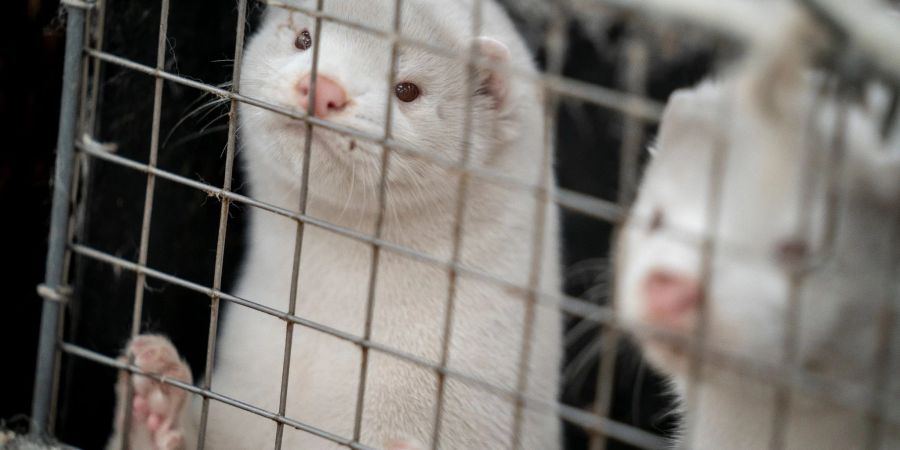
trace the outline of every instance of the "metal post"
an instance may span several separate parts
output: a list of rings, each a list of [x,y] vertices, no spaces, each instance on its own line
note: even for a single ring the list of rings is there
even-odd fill
[[[47,428],[56,361],[55,354],[57,350],[56,340],[62,302],[66,298],[60,291],[64,275],[63,271],[70,203],[70,191],[73,171],[77,108],[80,84],[85,15],[85,10],[79,6],[67,5],[67,22],[66,45],[60,112],[60,124],[57,144],[56,167],[53,189],[53,198],[44,284],[37,291],[44,297],[32,407],[32,434],[43,434],[47,432]]]

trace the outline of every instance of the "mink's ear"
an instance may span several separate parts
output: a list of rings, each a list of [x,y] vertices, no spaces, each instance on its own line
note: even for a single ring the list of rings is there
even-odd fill
[[[726,87],[716,82],[707,81],[694,88],[676,90],[670,97],[667,103],[661,120],[659,133],[650,151],[653,156],[669,153],[671,149],[698,149],[708,145],[711,138],[715,133],[720,132],[721,124],[721,119],[717,117],[722,102],[726,93]]]
[[[756,41],[744,65],[743,92],[750,105],[757,107],[762,116],[768,118],[773,122],[782,124],[794,114],[803,97],[805,79],[804,74],[814,66],[814,61],[827,45],[830,38],[805,12],[791,11],[782,18],[780,23],[776,25],[778,31]]]
[[[502,110],[508,106],[508,96],[509,74],[499,70],[495,67],[479,67],[477,71],[478,75],[478,84],[476,95],[488,96],[494,100],[495,109]],[[476,39],[477,49],[483,63],[494,65],[506,64],[510,61],[511,55],[509,48],[503,43],[493,38],[483,36]]]

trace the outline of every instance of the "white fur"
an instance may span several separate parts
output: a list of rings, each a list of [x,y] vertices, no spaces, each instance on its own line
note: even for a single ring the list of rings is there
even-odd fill
[[[835,133],[836,100],[814,101],[821,77],[802,73],[803,55],[789,53],[787,59],[767,54],[760,66],[748,65],[745,72],[674,94],[665,112],[654,158],[647,170],[632,215],[617,247],[619,309],[624,322],[632,325],[650,363],[670,377],[680,398],[686,394],[689,380],[687,356],[648,334],[641,284],[650,271],[660,269],[700,278],[703,236],[715,238],[710,281],[704,297],[707,314],[706,341],[712,348],[764,366],[779,366],[784,359],[790,276],[777,256],[780,244],[795,238],[808,243],[811,257],[823,261],[806,276],[799,295],[799,318],[796,326],[798,367],[866,395],[876,379],[877,335],[887,301],[896,312],[896,270],[898,229],[900,197],[900,162],[895,153],[897,143],[884,143],[877,132],[882,109],[871,106],[848,104],[845,169],[832,185],[841,195],[833,250],[829,251],[822,243],[825,233],[827,185],[825,173],[834,165],[827,153]],[[697,402],[684,410],[690,449],[769,449],[776,406],[776,389],[766,380],[747,378],[711,359],[704,364],[696,384]],[[847,449],[864,447],[868,422],[866,414],[851,402],[835,402],[796,390],[786,414],[786,449]],[[900,332],[893,331],[893,360],[888,364],[887,423],[880,448],[900,448],[900,386],[895,379],[900,367]],[[718,217],[709,217],[713,156],[717,148],[725,150]],[[662,213],[664,228],[655,230],[647,225],[657,210]],[[811,194],[803,195],[806,173],[815,174]],[[869,397],[860,394],[856,402],[867,406]],[[809,228],[803,231],[804,216],[809,218]]]
[[[537,183],[544,143],[541,90],[525,81],[480,69],[476,82],[491,80],[486,95],[466,91],[466,65],[405,46],[401,48],[397,79],[417,83],[423,94],[414,103],[393,102],[393,139],[405,145],[454,160],[462,155],[464,112],[469,97],[474,95],[471,164]],[[526,305],[524,295],[460,274],[457,285],[449,367],[515,392]],[[438,364],[448,291],[448,270],[385,250],[380,255],[371,338],[378,343]],[[363,336],[372,246],[310,225],[304,229],[295,315],[345,333]],[[362,354],[357,346],[298,325],[294,329],[286,416],[342,436],[351,438]],[[460,263],[527,287],[537,204],[532,194],[472,178],[467,195]],[[352,152],[349,138],[317,127],[313,136],[307,215],[368,234],[374,233],[382,148],[357,138]],[[393,152],[388,177],[384,239],[443,260],[450,260],[458,176],[435,165]],[[270,411],[278,411],[286,324],[281,320],[237,306],[228,309],[221,326],[212,390]],[[361,442],[379,448],[392,444],[430,446],[437,379],[433,371],[372,351],[369,362]],[[319,73],[343,85],[352,103],[327,120],[379,136],[383,133],[391,46],[388,40],[326,21],[321,32]],[[253,106],[240,106],[241,154],[252,197],[292,211],[299,207],[306,125]],[[272,7],[246,48],[240,93],[291,109],[299,106],[298,80],[310,71],[313,50],[297,51],[293,40],[303,28],[315,33],[313,19]],[[296,222],[263,211],[250,209],[249,248],[235,295],[283,311],[288,311]],[[451,378],[447,385],[441,449],[507,449],[512,439],[513,402]],[[406,0],[402,14],[402,34],[464,53],[471,47],[471,1]],[[549,401],[556,400],[561,346],[559,313],[553,309],[538,307],[526,395]],[[212,401],[206,448],[265,448],[274,444],[276,423]],[[483,35],[488,46],[504,43],[510,55],[486,47],[488,58],[507,57],[511,65],[535,71],[529,55],[504,12],[492,1],[484,1]],[[389,31],[392,25],[393,0],[333,0],[324,2],[327,13]],[[549,413],[527,413],[522,440],[526,449],[552,449],[560,447],[559,420]],[[540,289],[558,293],[557,212],[548,206]],[[340,446],[285,426],[284,448],[323,449]],[[314,8],[313,1],[298,1],[305,7]]]

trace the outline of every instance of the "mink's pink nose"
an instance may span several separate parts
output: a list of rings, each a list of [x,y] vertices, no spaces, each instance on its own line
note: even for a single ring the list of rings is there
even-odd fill
[[[643,288],[646,301],[646,309],[647,319],[659,325],[672,326],[681,326],[699,306],[702,299],[702,290],[698,281],[694,278],[665,271],[658,270],[653,272],[645,279]]]
[[[322,118],[326,117],[331,114],[338,112],[344,109],[348,102],[346,93],[342,86],[333,80],[323,75],[318,75],[316,80],[315,89],[315,104],[314,112],[315,116]],[[311,75],[306,75],[299,81],[298,88],[300,95],[300,105],[304,110],[308,110],[308,105],[311,81]]]

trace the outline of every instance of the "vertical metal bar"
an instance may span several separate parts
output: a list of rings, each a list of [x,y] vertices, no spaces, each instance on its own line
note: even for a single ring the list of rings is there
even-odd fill
[[[393,111],[394,97],[393,87],[395,83],[399,53],[399,43],[396,37],[400,35],[402,19],[402,0],[394,0],[394,6],[393,27],[394,37],[391,42],[391,59],[388,80],[387,98],[385,116],[384,141],[386,142],[392,138]],[[381,246],[373,245],[366,304],[364,338],[367,343],[371,338],[372,324],[375,300],[375,292],[377,285],[377,274],[380,262]],[[353,431],[353,441],[360,444],[362,419],[365,402],[366,384],[369,362],[369,346],[361,346],[361,367],[358,388]],[[379,208],[377,213],[374,238],[379,241],[382,236],[385,211],[386,207],[387,183],[391,148],[387,145],[382,145],[381,174],[378,197]]]
[[[841,111],[834,124],[836,132],[831,145],[834,154],[827,170],[825,184],[827,188],[826,213],[826,220],[825,229],[822,234],[821,255],[817,257],[816,264],[824,264],[834,257],[836,242],[838,217],[841,207],[841,189],[837,187],[837,179],[843,169],[846,154],[844,137],[846,122],[846,111]],[[835,89],[834,84],[839,80],[833,80],[833,82],[825,81],[820,88],[815,102],[822,103],[822,99],[830,89]],[[815,104],[810,110],[815,111],[820,108],[820,104]],[[816,126],[815,122],[808,125]]]
[[[894,225],[888,227],[888,236],[885,236],[885,246],[888,250],[887,257],[881,263],[885,265],[884,278],[885,290],[880,309],[873,362],[866,437],[863,449],[877,450],[883,447],[885,422],[890,422],[887,418],[890,410],[891,398],[889,394],[890,382],[895,375],[891,371],[895,362],[893,358],[899,350],[895,345],[896,340],[894,333],[898,332],[898,308],[900,308],[900,284],[897,280],[900,275],[900,233],[900,210],[891,207],[891,213],[887,215],[885,223]],[[896,118],[898,104],[898,93],[896,89],[891,88],[889,103],[882,119],[881,136],[887,141],[891,132],[891,127]],[[846,114],[836,126],[840,127],[836,132],[846,132]],[[838,177],[831,170],[831,177]],[[830,216],[838,216],[835,211]]]
[[[77,209],[72,214],[68,242],[75,242],[83,237],[86,226],[91,170],[93,159],[76,152],[71,198],[71,205]],[[81,83],[79,123],[77,130],[92,134],[95,130],[95,123],[99,92],[99,80],[102,61],[85,54],[82,57],[82,76]],[[102,50],[105,27],[105,14],[107,1],[93,3],[93,8],[86,10],[83,45]],[[66,313],[60,318],[57,335],[59,341],[63,340],[66,327],[67,316],[75,314],[79,293],[78,287],[82,278],[83,267],[76,266],[74,275],[70,270],[72,260],[78,256],[67,250],[64,274],[64,286],[70,286],[74,288],[68,304]],[[48,426],[49,434],[54,435],[57,423],[57,413],[62,380],[62,351],[57,351]],[[70,277],[75,277],[74,284]]]
[[[623,139],[620,150],[619,181],[618,203],[625,211],[633,200],[635,195],[638,177],[638,166],[641,148],[645,138],[645,122],[638,116],[626,115],[625,119]],[[598,339],[608,354],[602,354],[596,385],[596,399],[593,406],[594,414],[603,417],[609,417],[612,405],[615,370],[617,362],[617,354],[621,333],[616,327],[604,327],[599,334]],[[646,91],[648,57],[646,43],[638,38],[632,37],[625,43],[624,56],[625,77],[622,81],[627,92],[643,97]],[[607,445],[607,437],[601,433],[595,433],[591,435],[590,450],[604,450]],[[611,280],[609,302],[607,306],[611,311],[615,311],[615,280]],[[618,225],[612,236],[612,242],[616,242],[620,231]]]
[[[146,265],[148,257],[150,227],[152,218],[153,204],[155,189],[155,177],[152,173],[148,173],[142,223],[138,261],[139,265]],[[162,78],[157,77],[155,81],[150,151],[148,165],[152,167],[156,167],[158,160],[159,141],[162,101],[164,82]],[[161,12],[158,42],[156,67],[159,71],[164,69],[168,22],[169,0],[161,0]],[[132,321],[132,338],[140,333],[140,322],[143,304],[145,277],[144,273],[138,273],[135,291],[135,306]]]
[[[717,247],[716,237],[720,220],[723,181],[729,150],[730,135],[733,122],[732,116],[734,105],[730,101],[720,107],[717,116],[723,119],[722,132],[713,136],[713,150],[710,161],[709,184],[709,196],[706,206],[706,214],[704,220],[706,232],[701,247],[700,282],[703,292],[710,292],[714,274],[713,262],[716,255]],[[708,325],[708,306],[705,301],[699,303],[697,325],[687,346],[689,353],[687,385],[685,396],[685,409],[699,415],[699,390],[697,386],[701,376],[705,357],[704,352]],[[693,441],[696,429],[689,424],[684,431],[681,447],[687,449],[695,448]]]
[[[148,171],[138,261],[141,266],[146,266],[148,257],[150,231],[156,176]],[[148,165],[155,168],[158,160],[160,125],[164,80],[158,76],[155,80],[150,151]],[[156,67],[157,71],[162,71],[165,66],[166,49],[169,9],[169,0],[161,0],[160,21],[158,36]],[[145,289],[146,275],[142,271],[137,273],[135,286],[134,307],[132,319],[131,337],[132,341],[140,332],[141,320]],[[126,372],[127,380],[127,389],[125,401],[125,416],[123,425],[122,444],[122,449],[128,449],[132,408],[133,386],[131,382],[132,372]],[[129,355],[129,364],[133,364],[133,355]]]
[[[516,390],[518,394],[514,403],[514,418],[511,439],[512,450],[522,449],[522,432],[525,410],[525,395],[528,390],[529,373],[532,345],[534,337],[534,325],[539,291],[541,287],[543,254],[550,195],[549,191],[553,189],[553,176],[552,172],[556,133],[556,115],[559,99],[557,93],[545,88],[543,111],[544,138],[541,163],[539,173],[539,188],[536,192],[534,226],[531,244],[532,252],[529,271],[528,292],[525,305],[524,327],[519,357]],[[557,74],[561,73],[564,67],[568,28],[567,15],[558,10],[547,36],[548,73]]]
[[[76,210],[71,213],[67,224],[66,243],[74,242],[78,222],[77,218],[82,210],[80,205],[76,204],[78,197],[78,186],[82,184],[83,167],[90,161],[83,155],[75,153],[73,157],[73,171],[69,197],[69,205]],[[51,390],[50,409],[46,430],[49,435],[54,435],[55,431],[61,369],[62,352],[56,349],[54,360],[54,370]],[[85,130],[86,107],[89,103],[87,83],[81,82],[78,103],[80,110],[77,114],[77,120],[76,130]],[[66,286],[70,295],[67,301],[71,301],[71,266],[74,254],[68,250],[64,252],[63,272],[61,286]],[[85,17],[83,46],[90,46],[91,32],[93,25],[93,14],[85,12]],[[82,52],[81,61],[81,81],[88,80],[91,63],[89,56]],[[57,342],[63,342],[66,318],[66,314],[62,313],[57,322],[57,331],[56,338]]]
[[[76,129],[81,130],[86,130],[85,123],[88,118],[87,108],[89,104],[88,98],[89,92],[87,81],[91,71],[92,64],[90,56],[82,52],[81,59],[81,80],[86,82],[80,83],[79,104],[80,110]],[[85,18],[83,46],[92,46],[92,33],[96,16],[92,10],[89,12],[85,12]]]
[[[896,376],[891,370],[900,351],[894,344],[897,339],[894,335],[900,329],[897,325],[900,306],[900,259],[900,236],[896,230],[900,230],[900,210],[894,208],[888,223],[895,224],[890,228],[887,246],[888,250],[887,267],[884,281],[886,288],[879,318],[875,357],[873,364],[873,375],[870,404],[870,416],[864,449],[877,450],[883,447],[885,424],[892,404],[889,392],[891,378]]]
[[[618,203],[622,206],[629,206],[635,197],[638,178],[640,152],[646,136],[646,121],[638,115],[625,114],[624,135],[620,151],[620,171]],[[625,44],[625,74],[623,82],[626,93],[633,95],[628,98],[644,98],[647,94],[648,50],[646,42],[642,39],[632,36]]]
[[[73,159],[74,163],[69,202],[71,208],[76,208],[76,211],[72,213],[67,225],[66,244],[73,242],[78,229],[76,216],[81,205],[76,204],[78,197],[78,187],[81,182],[81,167],[88,162],[86,157],[76,154]],[[58,347],[55,352],[54,372],[51,392],[50,411],[47,426],[47,431],[50,436],[55,435],[55,430],[61,370],[62,351]],[[64,258],[62,284],[66,289],[67,307],[72,298],[71,275],[70,265],[75,255],[67,248]],[[58,320],[56,335],[57,342],[63,342],[66,319],[66,314],[62,313]],[[78,129],[83,131],[83,110],[80,114]],[[83,90],[80,101],[83,105],[86,100],[85,94]],[[89,30],[91,26],[89,20],[84,29]],[[86,80],[86,72],[82,71],[82,80]],[[83,57],[82,61],[83,67],[86,62]]]
[[[314,35],[310,86],[307,110],[308,115],[313,116],[315,111],[315,101],[319,59],[321,35],[323,22],[320,14],[323,10],[325,0],[316,0],[316,13]],[[292,316],[295,314],[303,238],[305,230],[305,222],[298,220],[296,228],[290,292],[288,314]],[[290,371],[294,326],[294,322],[288,321],[286,325],[284,353],[278,415],[283,417],[285,415]],[[302,215],[306,215],[311,161],[311,150],[314,128],[310,122],[306,122],[306,135],[304,151],[304,160],[298,212]],[[284,422],[278,421],[276,427],[276,435],[275,450],[280,450],[282,445],[284,428]]]
[[[784,322],[785,330],[783,342],[784,354],[782,359],[783,373],[793,375],[794,371],[792,365],[796,357],[797,347],[797,333],[793,326],[798,322],[801,311],[800,307],[802,287],[802,275],[795,270],[786,275],[789,279],[788,304]],[[792,406],[792,391],[791,386],[793,378],[786,383],[779,384],[775,392],[774,409],[772,419],[772,431],[769,444],[771,450],[784,449],[788,426],[790,410]]]
[[[881,128],[881,134],[883,139],[890,139],[891,135],[899,124],[897,123],[898,115],[900,112],[900,86],[893,85],[888,87],[888,91],[889,101],[887,109],[883,117]]]
[[[468,170],[470,162],[474,98],[469,94],[466,99],[463,124],[461,166],[460,179],[458,184],[454,218],[453,239],[451,263],[453,266],[449,271],[447,303],[443,324],[440,368],[446,369],[449,359],[449,349],[452,336],[452,326],[455,309],[455,300],[459,273],[454,267],[459,263],[462,245],[464,224],[464,214],[467,200],[470,174]],[[472,35],[473,41],[469,50],[469,63],[467,72],[465,93],[474,92],[474,86],[476,82],[477,68],[472,64],[479,55],[479,49],[475,39],[480,35],[482,26],[482,0],[475,0],[473,4],[472,19]],[[443,417],[446,383],[446,374],[444,370],[439,370],[437,374],[437,388],[432,440],[431,450],[438,450]]]
[[[91,78],[91,98],[88,104],[85,105],[85,112],[87,117],[84,122],[85,130],[92,132],[96,132],[96,121],[98,113],[98,103],[100,99],[101,86],[100,88],[101,70],[104,61],[94,58],[88,58],[93,60],[93,72]],[[94,10],[97,16],[96,21],[96,41],[92,43],[92,47],[102,51],[104,47],[105,37],[105,27],[106,13],[108,5],[111,0],[105,0],[97,2]]]
[[[51,436],[55,435],[55,432],[57,420],[59,393],[61,378],[61,371],[62,351],[58,346],[55,351],[54,362],[54,368],[51,389],[51,394],[49,411],[49,415],[46,428],[47,434]],[[64,334],[66,319],[65,314],[61,314],[58,320],[58,324],[56,332],[56,342],[60,343],[64,341]],[[71,286],[67,278],[62,286]],[[67,250],[66,253],[71,254],[71,251]]]
[[[226,197],[222,197],[217,240],[213,283],[212,290],[218,293],[221,289],[228,219],[231,200]],[[208,391],[211,387],[211,380],[215,356],[218,323],[220,308],[220,297],[215,293],[211,298],[211,306],[207,350],[206,365],[201,388]],[[247,0],[238,0],[236,34],[231,91],[235,93],[239,93],[246,21]],[[233,169],[236,145],[237,114],[238,102],[232,98],[230,103],[227,145],[223,188],[224,192],[230,192],[232,187]],[[205,446],[205,441],[208,422],[209,398],[204,396],[202,400],[201,417],[198,434],[197,450],[203,450]]]
[[[70,192],[73,174],[74,152],[74,141],[76,133],[77,108],[81,71],[81,57],[84,39],[85,11],[81,8],[68,6],[67,31],[60,113],[60,124],[57,145],[56,168],[53,186],[53,198],[44,286],[51,291],[58,291],[62,286],[64,275],[63,267],[65,259],[67,228],[70,212]],[[62,308],[61,302],[45,297],[43,303],[32,407],[32,433],[37,435],[47,433],[57,356],[57,331]]]
[[[801,163],[804,170],[801,181],[802,185],[798,192],[800,204],[809,205],[816,201],[816,181],[821,171],[813,169],[824,163],[831,163],[825,173],[827,179],[818,184],[826,188],[825,243],[828,247],[833,244],[838,208],[835,192],[839,190],[837,182],[838,170],[843,159],[846,127],[846,108],[841,103],[841,98],[828,91],[826,83],[816,99],[812,103],[808,113],[806,129],[805,160]],[[788,280],[788,307],[785,313],[782,366],[789,379],[787,383],[780,383],[776,389],[774,410],[769,448],[775,450],[784,449],[790,420],[790,411],[793,406],[792,389],[798,370],[796,363],[799,344],[798,325],[802,312],[802,292],[805,280],[809,270],[809,262],[805,261],[801,264],[786,268],[786,276]],[[837,111],[834,127],[834,135],[831,144],[832,154],[819,155],[819,117],[818,110],[832,101]],[[802,211],[794,234],[803,237],[812,235],[812,208]]]

